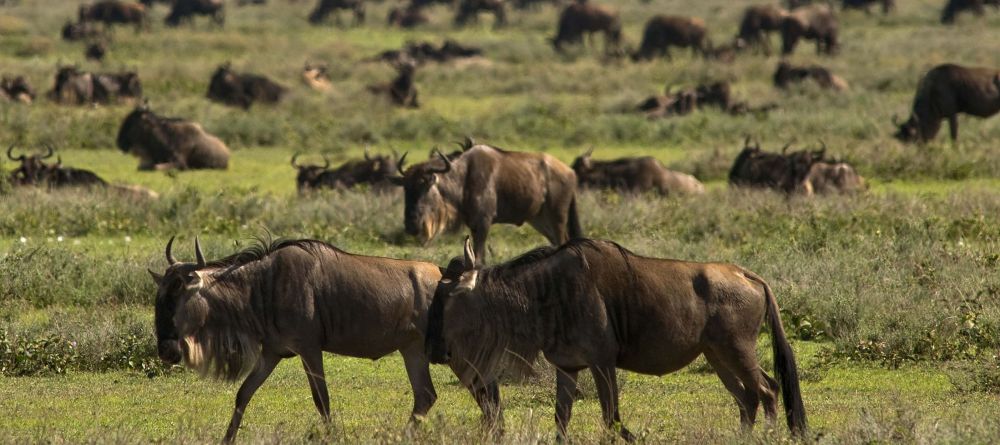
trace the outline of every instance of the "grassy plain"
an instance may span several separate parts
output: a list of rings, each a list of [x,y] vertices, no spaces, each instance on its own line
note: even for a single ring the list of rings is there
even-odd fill
[[[115,133],[131,106],[61,107],[42,99],[30,106],[0,103],[0,143],[33,148],[51,142],[67,164],[92,169],[113,182],[142,184],[163,194],[158,202],[136,202],[100,192],[1,191],[0,203],[0,442],[210,442],[219,439],[236,388],[157,367],[153,352],[152,287],[144,268],[162,269],[162,243],[178,233],[178,256],[190,258],[192,237],[199,234],[210,257],[226,255],[253,236],[317,237],[353,252],[445,262],[459,252],[460,232],[422,246],[402,235],[402,196],[355,192],[296,197],[289,157],[297,150],[338,160],[359,156],[366,143],[375,151],[410,151],[414,160],[465,135],[513,149],[548,151],[566,162],[593,145],[599,158],[649,154],[710,184],[707,196],[669,200],[586,192],[580,200],[584,227],[590,236],[613,239],[644,255],[739,263],[767,278],[775,289],[806,380],[804,394],[815,441],[834,443],[911,442],[987,443],[1000,436],[995,420],[1000,409],[1000,148],[1000,120],[961,119],[962,141],[905,147],[891,139],[891,116],[905,117],[919,74],[940,62],[1000,67],[1000,15],[961,17],[956,28],[936,24],[938,1],[906,0],[892,16],[842,13],[843,51],[833,59],[817,58],[806,44],[793,57],[795,63],[824,63],[852,84],[841,96],[807,85],[782,94],[769,84],[778,57],[742,56],[730,65],[703,61],[679,51],[673,60],[640,64],[602,58],[591,48],[558,58],[548,45],[557,12],[553,7],[512,14],[511,28],[495,30],[486,16],[480,25],[454,30],[448,10],[435,6],[430,25],[410,32],[388,28],[381,22],[391,2],[373,4],[366,27],[306,26],[304,18],[313,3],[272,0],[267,7],[230,8],[224,30],[203,22],[173,30],[162,27],[163,6],[154,9],[152,31],[137,34],[126,28],[115,31],[108,62],[80,64],[90,70],[137,69],[154,110],[199,121],[234,148],[231,170],[224,172],[136,173],[136,160],[114,149]],[[326,357],[336,420],[330,428],[318,425],[299,364],[288,360],[255,396],[241,438],[261,442],[305,441],[451,443],[478,440],[475,406],[444,367],[433,369],[440,398],[428,421],[413,431],[402,428],[411,402],[400,360],[394,355],[378,362]],[[624,372],[624,420],[650,442],[781,442],[789,439],[781,426],[741,437],[735,405],[704,364],[658,379]],[[728,190],[724,177],[745,135],[754,135],[772,150],[793,139],[806,146],[825,141],[831,153],[854,162],[873,185],[863,196],[791,199],[768,193]],[[82,44],[59,41],[58,28],[75,12],[77,1],[28,0],[0,8],[0,72],[27,75],[41,93],[49,89],[56,64],[82,61]],[[439,42],[444,36],[485,48],[485,62],[422,67],[416,79],[424,107],[401,111],[367,94],[363,85],[391,79],[391,68],[362,60],[411,39]],[[623,111],[645,96],[714,79],[731,79],[737,95],[752,104],[778,103],[770,115],[734,117],[711,111],[655,122]],[[286,103],[244,111],[208,103],[203,97],[211,71],[227,59],[240,69],[266,73],[293,89]],[[543,365],[539,377],[505,387],[509,443],[552,442],[553,379]],[[637,46],[643,20],[655,13],[693,14],[705,18],[717,44],[732,36],[746,1],[616,0],[630,45]],[[545,241],[529,228],[498,227],[491,233],[490,253],[495,260],[510,258]],[[585,391],[571,428],[576,439],[590,443],[602,439],[594,391]],[[300,85],[298,71],[306,60],[329,62],[336,89],[325,95]]]

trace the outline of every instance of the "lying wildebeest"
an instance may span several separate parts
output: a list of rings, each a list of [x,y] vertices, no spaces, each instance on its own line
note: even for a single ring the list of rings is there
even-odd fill
[[[642,41],[639,49],[632,57],[636,61],[649,59],[658,56],[670,58],[669,48],[673,46],[685,48],[691,48],[694,53],[703,54],[711,46],[707,39],[707,29],[704,21],[700,18],[662,15],[656,15],[648,20],[645,26]]]
[[[989,5],[1000,9],[1000,0],[949,0],[943,9],[940,21],[944,24],[950,24],[954,23],[955,17],[958,13],[968,11],[977,16],[982,16],[985,12],[984,6]]]
[[[308,19],[311,24],[320,24],[328,17],[331,12],[343,9],[352,10],[354,15],[356,25],[364,22],[365,16],[365,8],[363,0],[318,0],[316,7],[310,14]],[[334,18],[339,25],[340,17],[338,13]]]
[[[776,107],[775,103],[753,107],[745,102],[733,100],[730,83],[723,80],[711,83],[699,85],[694,88],[689,88],[671,93],[669,84],[664,95],[647,98],[637,106],[637,111],[645,113],[649,119],[685,115],[704,107],[713,106],[731,115],[739,115],[766,112]]]
[[[559,438],[565,439],[574,401],[578,397],[577,374],[588,368],[596,383],[604,424],[627,441],[636,439],[621,422],[616,368],[657,376],[680,370],[703,354],[737,403],[743,428],[753,427],[760,403],[768,420],[776,419],[778,392],[782,395],[787,425],[795,435],[805,434],[807,423],[794,354],[784,332],[777,302],[768,284],[756,274],[733,264],[691,262],[639,256],[612,242],[576,238],[560,246],[538,248],[501,265],[480,269],[468,239],[460,275],[453,275],[449,266],[432,303],[427,338],[427,352],[432,363],[448,363],[463,385],[476,395],[488,426],[503,422],[497,380],[504,370],[522,370],[533,365],[540,352],[556,369],[556,421]],[[764,372],[757,360],[757,341],[762,321],[770,328],[775,379]]]
[[[88,60],[99,61],[103,61],[104,58],[107,52],[107,46],[104,42],[99,41],[93,42],[87,45],[85,49],[85,58]]]
[[[136,72],[104,73],[94,73],[84,72],[73,66],[65,66],[59,68],[56,74],[53,89],[48,94],[53,101],[64,104],[73,104],[77,105],[97,103],[110,103],[120,99],[138,99],[142,94],[141,82]]]
[[[867,185],[865,181],[850,164],[840,161],[832,161],[820,160],[813,163],[806,174],[805,178],[800,183],[800,191],[808,196],[816,194],[851,193],[861,192],[867,189]]]
[[[480,12],[485,12],[492,13],[495,19],[494,24],[495,27],[500,27],[506,25],[506,6],[504,0],[459,0],[455,17],[454,19],[456,26],[463,26],[471,20],[474,22],[478,21],[478,16]]]
[[[800,186],[814,163],[822,160],[825,154],[825,145],[821,150],[811,151],[803,150],[790,153],[786,153],[791,143],[786,144],[780,153],[763,152],[758,141],[755,146],[750,144],[750,137],[746,138],[743,149],[735,160],[728,177],[730,185],[739,187],[766,188],[780,191],[791,194],[801,190]]]
[[[693,194],[700,194],[704,192],[704,185],[693,176],[669,170],[653,157],[641,157],[621,158],[609,161],[596,161],[591,159],[593,148],[574,160],[572,167],[578,179],[578,183],[582,188],[611,189],[629,193],[641,193],[653,191],[666,196]]]
[[[0,99],[4,99],[29,104],[33,102],[36,96],[35,90],[24,76],[18,76],[11,78],[5,75],[0,80]]]
[[[944,63],[935,67],[926,73],[919,83],[913,102],[911,117],[901,125],[893,119],[894,124],[898,125],[898,130],[894,137],[904,142],[924,142],[932,140],[938,134],[943,118],[948,120],[952,142],[958,139],[958,114],[963,113],[982,118],[990,117],[1000,111],[1000,70],[989,68],[976,68]]]
[[[762,50],[764,54],[770,55],[771,49],[770,32],[780,32],[782,27],[782,23],[788,11],[776,5],[754,5],[746,8],[741,21],[737,38],[743,40],[746,44],[758,49]]]
[[[785,17],[782,23],[782,36],[783,46],[782,53],[786,55],[792,53],[800,39],[810,39],[816,41],[817,54],[824,54],[833,55],[838,49],[838,38],[839,24],[832,8],[826,4],[813,4],[794,9]]]
[[[450,39],[446,39],[439,47],[429,42],[407,42],[402,49],[385,51],[368,60],[387,62],[394,65],[405,63],[415,63],[419,65],[429,62],[435,62],[444,63],[459,59],[477,57],[482,55],[482,49],[475,47],[465,46]]]
[[[895,7],[895,0],[842,0],[842,7],[844,10],[851,9],[859,9],[863,10],[867,13],[871,13],[870,8],[876,4],[880,4],[883,14],[889,14]]]
[[[92,4],[80,5],[78,13],[78,20],[81,22],[101,22],[109,26],[116,24],[133,24],[138,28],[146,26],[146,8],[142,3],[123,2],[116,0],[103,0]]]
[[[110,184],[91,171],[87,170],[64,166],[60,156],[55,164],[48,164],[43,161],[55,154],[51,146],[47,146],[47,153],[43,155],[35,155],[27,156],[23,154],[16,157],[12,154],[14,148],[12,144],[7,151],[7,157],[16,162],[20,162],[20,166],[11,172],[10,177],[11,184],[17,186],[28,186],[53,188],[79,187],[102,188],[136,198],[158,198],[158,194],[148,189],[132,185],[120,185]]]
[[[279,102],[287,92],[286,88],[264,76],[248,73],[239,73],[231,69],[231,64],[228,62],[219,66],[212,76],[206,97],[211,100],[231,106],[237,106],[248,110],[253,103],[258,102],[269,104],[274,104]]]
[[[91,22],[81,22],[75,23],[71,22],[67,22],[62,29],[61,34],[62,39],[68,41],[77,41],[100,37],[104,34],[103,30],[93,23]]]
[[[324,420],[330,421],[330,405],[322,358],[323,351],[354,357],[376,359],[396,351],[401,353],[413,393],[412,419],[425,415],[437,399],[423,346],[429,308],[442,272],[435,264],[351,254],[317,240],[292,240],[251,247],[220,260],[207,262],[195,240],[196,263],[179,263],[171,254],[172,237],[164,252],[169,265],[163,275],[149,271],[158,288],[155,305],[155,325],[158,355],[165,363],[174,364],[181,362],[203,374],[231,382],[246,377],[236,396],[236,405],[224,439],[228,443],[235,438],[248,402],[282,359],[299,355],[304,366],[315,406]]]
[[[18,186],[38,184],[44,176],[47,165],[44,160],[54,156],[54,151],[51,146],[46,146],[47,153],[43,154],[26,155],[22,154],[16,157],[12,155],[15,145],[11,144],[6,153],[9,159],[20,164],[16,169],[11,172],[9,178],[12,185]]]
[[[794,66],[783,60],[779,64],[773,78],[774,85],[779,88],[786,89],[793,83],[803,82],[807,79],[812,79],[816,84],[822,88],[838,91],[844,91],[848,89],[848,83],[841,77],[834,74],[828,69],[818,65],[806,66]]]
[[[331,79],[328,73],[328,67],[324,64],[312,64],[306,61],[302,74],[302,80],[308,86],[319,91],[328,91],[332,88]]]
[[[348,161],[335,169],[329,169],[330,164],[324,155],[324,165],[301,165],[296,163],[298,152],[291,158],[291,165],[298,170],[296,181],[297,189],[300,194],[313,190],[322,188],[337,189],[348,189],[360,184],[370,184],[374,191],[385,191],[394,185],[389,180],[401,167],[405,161],[405,155],[401,157],[381,155],[371,156],[366,148],[364,159]]]
[[[165,19],[165,24],[172,27],[176,27],[183,21],[193,21],[194,16],[198,15],[209,16],[217,25],[222,26],[225,21],[225,13],[223,0],[174,0],[170,14]]]
[[[452,161],[438,152],[440,159],[414,165],[399,176],[389,178],[405,189],[404,214],[405,231],[426,243],[443,232],[464,223],[471,230],[478,258],[485,260],[486,241],[491,226],[496,223],[520,225],[527,222],[555,245],[582,236],[576,202],[577,179],[572,169],[548,154],[513,152],[485,145],[474,145]]]
[[[391,83],[370,85],[366,88],[372,93],[378,95],[387,95],[393,104],[404,107],[413,108],[418,108],[419,106],[417,89],[414,84],[415,64],[404,62],[395,66],[398,72],[397,76]]]
[[[167,5],[171,5],[177,0],[139,0],[139,2],[146,6],[148,8],[155,6],[155,4],[160,3]]]
[[[227,169],[230,151],[221,140],[205,131],[199,124],[178,118],[165,118],[157,115],[150,111],[147,105],[141,105],[133,110],[124,120],[117,135],[116,144],[121,151],[135,155],[140,159],[139,170],[190,169]]]
[[[609,54],[619,49],[621,41],[622,27],[618,13],[606,7],[586,2],[576,2],[566,7],[561,13],[559,18],[556,36],[551,40],[556,52],[563,53],[563,44],[571,44],[582,43],[585,33],[588,37],[594,33],[600,32],[604,34],[605,40],[605,52]]]
[[[387,15],[387,24],[390,26],[397,26],[403,28],[412,28],[429,22],[429,18],[422,8],[411,4],[403,8],[398,7],[392,8]]]

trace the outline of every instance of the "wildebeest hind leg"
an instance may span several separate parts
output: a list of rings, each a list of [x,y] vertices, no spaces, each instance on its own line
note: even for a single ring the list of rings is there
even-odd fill
[[[736,376],[744,385],[744,402],[746,406],[749,421],[751,425],[756,421],[757,410],[762,401],[765,408],[765,413],[770,420],[774,419],[776,404],[776,392],[772,390],[771,378],[766,378],[757,360],[755,342],[751,340],[737,344],[725,344],[713,348],[713,352]]]
[[[435,402],[437,397],[430,374],[428,358],[424,355],[423,344],[419,342],[416,342],[404,350],[401,350],[408,378],[413,392],[414,404],[411,416],[411,421],[415,420],[418,416],[425,416]]]
[[[704,355],[706,359],[715,371],[725,387],[735,399],[740,412],[740,417],[741,427],[748,430],[752,427],[752,422],[748,413],[745,399],[745,389],[743,385],[723,361],[719,360],[712,352],[706,351]]]
[[[557,395],[555,413],[555,419],[557,426],[557,433],[559,438],[565,440],[567,437],[567,427],[572,415],[573,404],[578,392],[577,380],[578,370],[568,370],[557,367],[557,382],[556,389]]]
[[[597,389],[602,411],[602,416],[605,426],[612,431],[617,431],[620,436],[626,441],[631,443],[635,441],[634,435],[622,424],[619,409],[619,388],[617,382],[616,370],[614,366],[609,366],[599,367],[595,366],[590,368]]]
[[[307,377],[315,406],[325,421],[330,421],[330,411],[329,396],[323,368],[322,353],[319,349],[315,351],[301,354],[301,358]]]
[[[491,433],[494,437],[498,438],[503,435],[503,426],[504,422],[498,385],[495,381],[491,383],[478,387],[474,384],[468,388],[472,394],[483,415],[482,421],[484,432]]]
[[[256,391],[270,375],[281,358],[265,352],[262,355],[255,368],[245,380],[239,389],[236,397],[235,408],[224,439],[224,443],[231,443],[237,433],[242,420],[243,414],[249,402]]]

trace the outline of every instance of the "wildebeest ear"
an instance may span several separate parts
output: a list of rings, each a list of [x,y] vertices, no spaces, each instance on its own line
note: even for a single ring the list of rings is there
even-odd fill
[[[158,274],[150,269],[146,269],[151,276],[154,282],[158,285],[160,285],[163,279],[163,275]]]

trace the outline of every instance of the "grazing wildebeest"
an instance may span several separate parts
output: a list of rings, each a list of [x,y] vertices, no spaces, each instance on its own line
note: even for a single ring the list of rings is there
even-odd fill
[[[61,34],[62,39],[68,41],[76,41],[99,37],[104,34],[103,30],[93,23],[91,22],[81,22],[75,23],[71,22],[67,22],[62,29]]]
[[[982,16],[985,12],[984,6],[989,5],[995,8],[1000,8],[1000,0],[949,0],[943,9],[940,21],[944,24],[953,24],[957,13],[967,11],[971,12],[977,16]]]
[[[364,159],[348,161],[335,169],[329,169],[330,164],[324,155],[324,165],[301,165],[296,163],[298,152],[291,158],[291,165],[298,170],[296,182],[298,192],[302,194],[312,190],[324,188],[335,189],[348,189],[360,184],[370,184],[374,191],[385,191],[394,185],[389,180],[401,167],[405,161],[405,155],[401,157],[382,155],[371,156],[366,148]]]
[[[136,72],[104,73],[94,73],[84,72],[73,66],[59,67],[55,77],[54,87],[48,94],[51,99],[59,103],[78,105],[96,103],[110,103],[119,99],[138,99],[142,94],[141,82]]]
[[[429,22],[429,18],[422,8],[411,4],[405,7],[396,7],[391,9],[387,16],[387,24],[390,26],[397,26],[403,28],[412,28]]]
[[[577,390],[578,371],[589,369],[596,384],[604,424],[629,442],[636,439],[621,422],[616,368],[657,376],[680,370],[703,354],[737,403],[743,428],[753,428],[760,403],[768,420],[776,419],[778,392],[782,395],[787,425],[794,434],[805,434],[807,423],[794,354],[784,332],[776,299],[767,283],[756,274],[733,264],[692,262],[639,256],[610,241],[573,239],[558,247],[541,247],[503,264],[481,269],[468,239],[461,274],[456,276],[447,271],[432,302],[427,339],[427,354],[433,363],[448,363],[463,384],[476,396],[488,425],[503,422],[497,379],[505,369],[519,370],[532,366],[540,352],[557,369],[555,420],[559,437],[565,439]],[[762,321],[770,328],[775,379],[767,375],[758,363],[756,345]]]
[[[764,54],[769,55],[771,51],[770,32],[779,32],[782,26],[782,22],[788,13],[788,11],[776,5],[754,5],[746,8],[741,21],[737,38],[743,40],[746,44],[758,49],[762,50]]]
[[[763,188],[781,191],[789,194],[801,191],[800,185],[814,163],[822,160],[825,154],[825,145],[821,150],[811,151],[805,150],[787,153],[791,143],[786,144],[780,153],[763,152],[758,141],[755,145],[750,145],[750,137],[746,138],[743,149],[735,160],[728,176],[730,185],[740,187]]]
[[[405,63],[415,63],[419,65],[429,62],[435,62],[444,63],[458,59],[477,57],[483,55],[480,48],[463,45],[450,39],[446,39],[439,47],[429,42],[407,42],[402,49],[385,51],[368,60],[387,62],[394,65]]]
[[[308,19],[311,24],[321,24],[328,16],[332,12],[343,9],[352,10],[354,15],[356,25],[363,23],[365,18],[365,8],[363,0],[318,0],[316,7],[310,14]],[[340,17],[338,13],[334,18],[339,25]]]
[[[648,20],[645,26],[642,41],[639,49],[632,57],[636,61],[649,59],[658,56],[670,58],[669,48],[673,46],[692,49],[694,53],[703,54],[711,46],[707,40],[707,29],[704,21],[700,18],[662,15],[656,15]]]
[[[175,0],[169,14],[165,19],[165,24],[172,27],[176,27],[183,21],[193,21],[194,16],[198,15],[209,16],[217,25],[222,26],[225,21],[225,13],[223,0]]]
[[[596,161],[591,159],[593,149],[574,159],[572,167],[578,179],[578,183],[582,188],[611,189],[629,193],[641,193],[653,191],[666,196],[704,193],[704,185],[693,176],[669,170],[654,158],[649,156],[624,158],[608,161]]]
[[[842,7],[844,10],[851,9],[860,9],[870,14],[870,8],[876,4],[880,4],[883,14],[889,14],[895,7],[895,0],[842,0]]]
[[[401,353],[413,393],[412,420],[427,413],[437,399],[423,346],[429,308],[441,274],[439,267],[429,263],[350,254],[324,242],[313,240],[289,240],[251,247],[220,260],[206,262],[196,238],[194,263],[178,262],[171,253],[172,237],[164,252],[169,265],[163,275],[149,271],[158,288],[155,305],[155,325],[158,356],[168,364],[184,363],[202,374],[231,382],[246,377],[236,396],[236,404],[224,441],[233,441],[250,399],[282,359],[299,356],[304,366],[315,405],[324,420],[330,420],[330,405],[322,358],[323,352],[376,360],[397,350]]]
[[[370,85],[366,88],[372,93],[378,95],[387,95],[395,105],[411,108],[418,108],[419,106],[417,89],[414,84],[414,78],[416,66],[411,62],[404,62],[396,65],[397,72],[397,76],[391,83],[383,84]]]
[[[555,245],[582,235],[576,204],[577,179],[572,169],[549,154],[514,152],[485,145],[474,145],[452,161],[439,153],[439,159],[417,164],[407,169],[403,175],[391,178],[393,182],[404,187],[404,222],[406,233],[416,236],[425,243],[445,231],[463,224],[471,230],[479,260],[485,260],[486,242],[491,226],[498,223],[520,225],[527,222]]]
[[[786,55],[792,53],[800,39],[810,39],[816,41],[817,54],[833,55],[838,49],[838,38],[839,24],[832,8],[826,4],[815,4],[800,7],[793,10],[785,17],[782,23],[782,38],[783,44],[782,53]]]
[[[221,140],[205,131],[199,124],[178,118],[167,118],[159,116],[150,111],[147,105],[141,105],[133,110],[124,120],[117,136],[116,145],[123,152],[130,152],[140,159],[139,170],[190,169],[227,169],[230,151]]]
[[[302,74],[302,80],[309,87],[319,91],[328,91],[332,88],[331,79],[328,73],[328,67],[324,64],[313,64],[306,61]]]
[[[911,117],[901,125],[893,119],[894,124],[898,125],[898,130],[894,137],[904,142],[926,142],[931,140],[938,134],[943,118],[948,120],[952,142],[958,139],[958,114],[963,113],[982,118],[993,116],[1000,110],[1000,70],[989,68],[976,68],[942,63],[926,73],[919,83],[913,102]]]
[[[790,87],[792,83],[797,83],[805,81],[807,79],[812,79],[816,84],[822,88],[838,91],[844,91],[848,89],[848,83],[841,77],[834,74],[828,69],[818,65],[804,66],[794,66],[783,60],[779,64],[773,76],[773,81],[775,86],[782,89],[786,89]]]
[[[103,61],[104,58],[107,52],[107,45],[101,41],[96,41],[98,42],[93,42],[87,45],[85,49],[85,56],[87,60],[99,61]]]
[[[211,100],[231,106],[237,106],[248,110],[253,103],[258,102],[269,104],[274,104],[279,102],[287,92],[286,88],[264,76],[248,73],[239,73],[231,69],[231,64],[227,62],[219,66],[212,76],[206,97]]]
[[[0,98],[7,99],[13,101],[29,104],[33,102],[36,96],[35,90],[24,76],[18,76],[11,78],[5,75],[0,80]]]
[[[506,5],[504,0],[459,0],[456,13],[454,20],[457,26],[463,26],[471,20],[474,22],[478,21],[478,16],[480,12],[485,12],[492,13],[495,19],[494,24],[495,27],[500,27],[506,25]]]
[[[11,145],[7,152],[7,157],[16,162],[20,162],[20,166],[11,172],[10,177],[11,184],[17,186],[24,186],[45,187],[50,189],[72,187],[101,188],[120,193],[126,196],[137,198],[149,198],[156,199],[159,195],[151,190],[138,186],[109,184],[92,171],[64,166],[60,156],[55,164],[48,164],[43,161],[55,154],[51,146],[47,146],[47,153],[43,155],[35,155],[27,156],[23,154],[16,157],[11,154],[15,146]]]
[[[132,24],[139,28],[146,26],[146,8],[142,3],[123,2],[116,0],[103,0],[92,4],[80,5],[78,13],[78,20],[81,22],[101,22],[109,26],[116,24]]]
[[[566,7],[561,13],[559,18],[556,36],[551,41],[556,51],[562,53],[564,44],[571,44],[582,43],[585,33],[588,37],[594,33],[601,32],[605,37],[605,53],[611,53],[619,49],[621,41],[622,27],[618,13],[606,7],[586,2],[576,2]]]

